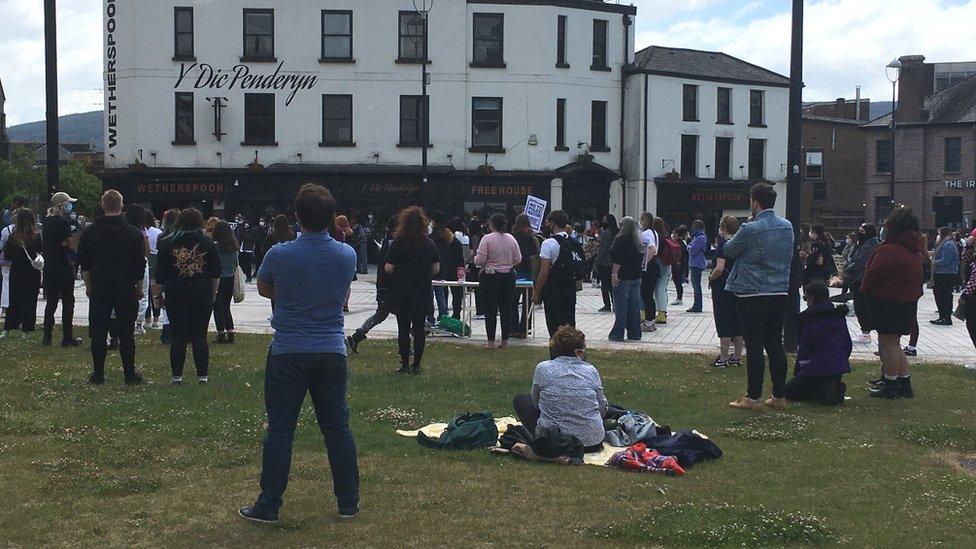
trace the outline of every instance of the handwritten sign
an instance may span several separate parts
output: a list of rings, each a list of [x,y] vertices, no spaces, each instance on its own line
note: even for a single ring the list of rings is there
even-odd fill
[[[547,201],[541,199],[528,194],[526,201],[524,212],[528,217],[532,227],[536,232],[540,232],[542,227],[542,223],[545,216],[545,212],[547,207]]]

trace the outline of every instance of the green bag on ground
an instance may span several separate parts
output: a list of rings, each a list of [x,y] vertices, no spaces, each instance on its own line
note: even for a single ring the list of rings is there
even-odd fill
[[[417,437],[418,443],[428,448],[458,450],[497,446],[498,438],[498,431],[492,413],[489,411],[464,413],[455,418],[437,440],[432,439],[420,432]]]
[[[438,321],[438,327],[454,334],[466,337],[471,335],[471,328],[459,320],[453,317],[445,315]]]

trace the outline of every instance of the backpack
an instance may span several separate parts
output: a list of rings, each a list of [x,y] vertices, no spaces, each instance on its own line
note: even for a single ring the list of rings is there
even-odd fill
[[[672,266],[678,263],[681,258],[681,246],[677,241],[671,238],[664,238],[658,256],[662,263],[668,266]]]
[[[582,247],[579,243],[571,239],[555,235],[554,239],[559,243],[560,251],[555,263],[552,264],[550,276],[562,280],[582,281],[587,279],[589,275],[589,270]]]
[[[448,426],[438,439],[432,439],[420,432],[417,436],[417,440],[420,445],[430,448],[458,450],[497,446],[498,440],[498,431],[492,413],[489,411],[463,413],[450,422]]]

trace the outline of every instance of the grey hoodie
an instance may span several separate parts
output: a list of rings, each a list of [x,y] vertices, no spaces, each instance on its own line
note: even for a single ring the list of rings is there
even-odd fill
[[[855,247],[848,256],[848,260],[844,270],[845,277],[849,278],[853,282],[858,282],[862,277],[868,261],[874,251],[880,244],[879,238],[870,238],[860,245]]]

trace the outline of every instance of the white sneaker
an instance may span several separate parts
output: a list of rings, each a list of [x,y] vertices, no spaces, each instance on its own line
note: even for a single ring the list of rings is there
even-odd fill
[[[871,344],[872,340],[870,334],[862,334],[862,335],[858,337],[856,341],[857,343],[866,344]]]
[[[964,368],[968,370],[976,370],[976,364],[968,364],[964,365]]]
[[[672,306],[679,306],[683,305],[683,301],[680,299],[677,300],[671,303]]]
[[[655,332],[657,328],[656,327],[653,321],[649,322],[645,321],[642,325],[641,331],[645,333]]]
[[[8,337],[9,333],[7,330],[2,330],[4,331],[0,331],[0,339],[4,339]]]
[[[134,335],[144,335],[146,334],[146,330],[143,324],[139,323],[141,324],[137,324],[134,330]]]

